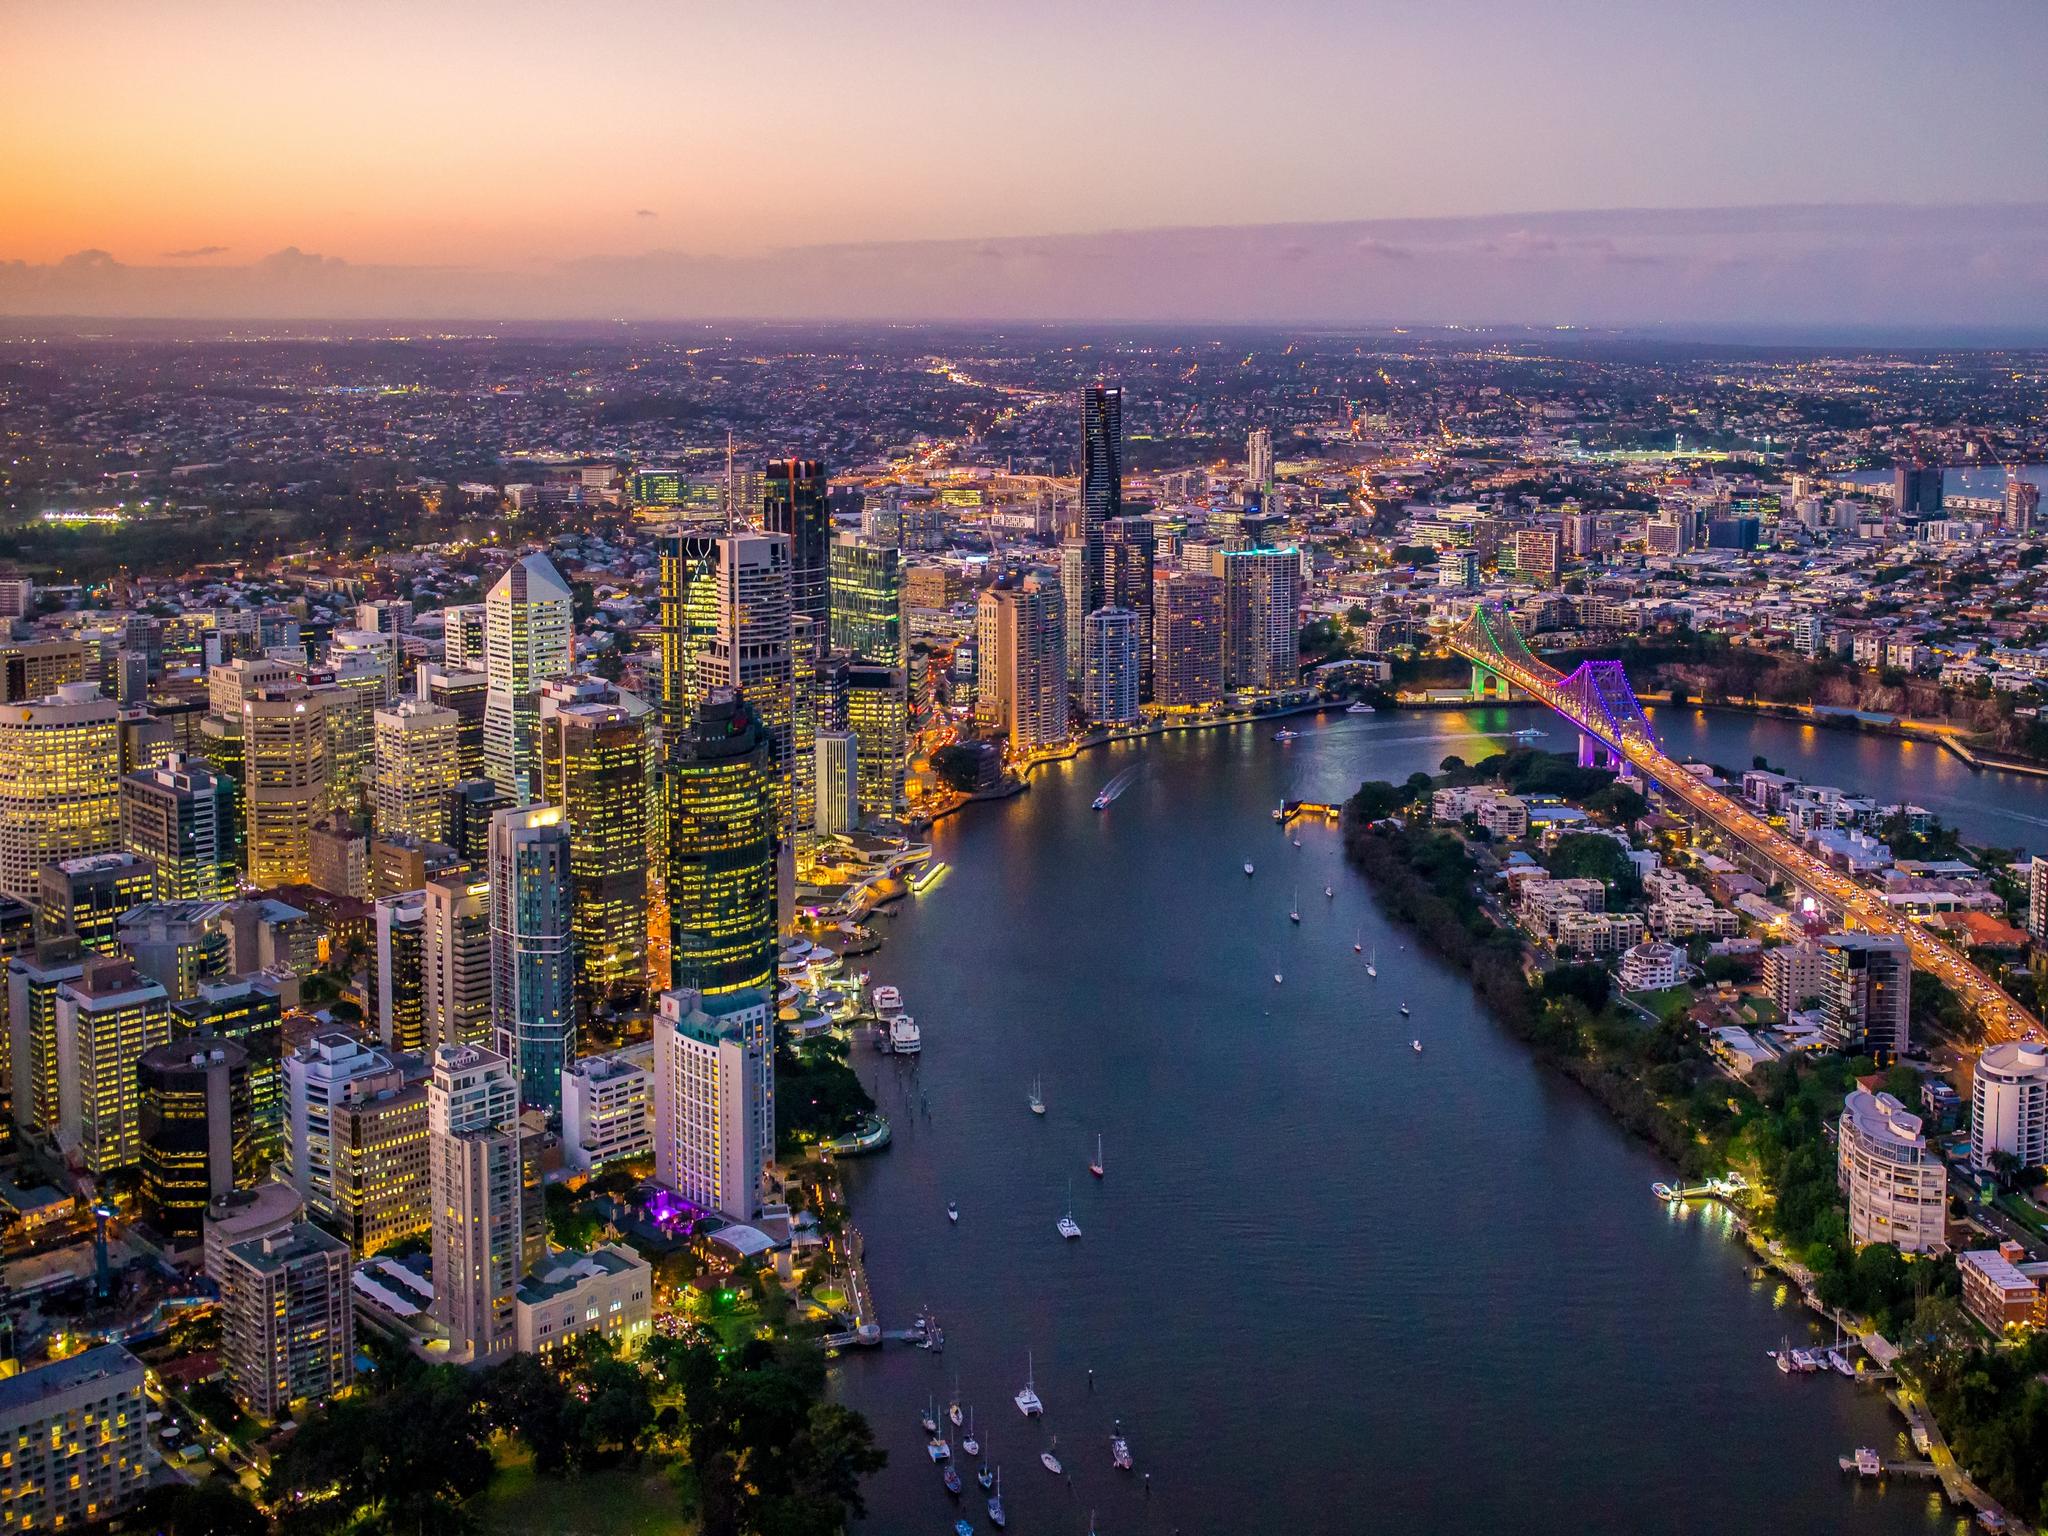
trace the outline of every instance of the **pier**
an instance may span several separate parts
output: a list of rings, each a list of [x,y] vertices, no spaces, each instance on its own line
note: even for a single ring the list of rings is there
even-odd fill
[[[1333,822],[1341,818],[1341,806],[1325,803],[1301,801],[1285,801],[1275,813],[1275,820],[1284,826],[1303,815],[1314,815]]]

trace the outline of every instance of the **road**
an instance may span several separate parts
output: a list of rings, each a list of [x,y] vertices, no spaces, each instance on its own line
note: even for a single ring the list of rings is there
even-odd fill
[[[1585,717],[1577,701],[1560,688],[1561,676],[1453,637],[1452,649],[1503,677],[1591,735],[1617,749],[1642,776],[1675,795],[1731,839],[1746,846],[1796,885],[1840,913],[1845,927],[1902,939],[1916,968],[1937,976],[1981,1025],[1987,1043],[2044,1038],[2041,1023],[1956,950],[1914,922],[1895,915],[1870,887],[1825,863],[1735,799],[1706,784],[1663,751],[1651,737],[1632,725],[1620,728]]]

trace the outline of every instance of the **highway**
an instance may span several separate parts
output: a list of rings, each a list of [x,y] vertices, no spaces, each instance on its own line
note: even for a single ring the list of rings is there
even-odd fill
[[[1913,921],[1896,916],[1869,886],[1830,866],[1735,799],[1706,784],[1665,753],[1650,736],[1631,724],[1618,729],[1605,719],[1590,719],[1574,697],[1560,689],[1561,675],[1538,662],[1533,665],[1474,642],[1461,632],[1450,639],[1453,650],[1499,675],[1623,755],[1643,776],[1676,796],[1731,839],[1746,846],[1794,884],[1840,914],[1845,927],[1903,939],[1915,968],[1939,977],[1980,1024],[1987,1043],[2044,1038],[2041,1023],[1960,952]]]

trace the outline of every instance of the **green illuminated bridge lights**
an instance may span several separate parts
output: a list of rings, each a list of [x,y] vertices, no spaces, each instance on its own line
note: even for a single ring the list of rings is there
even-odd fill
[[[1505,679],[1579,728],[1581,763],[1614,767],[1624,762],[1783,875],[1792,884],[1841,915],[1844,925],[1904,940],[1915,966],[1938,976],[1982,1025],[1988,1043],[2045,1037],[2040,1021],[1956,950],[1917,923],[1897,916],[1870,887],[1831,867],[1751,811],[1745,804],[1707,785],[1662,750],[1619,661],[1587,662],[1567,677],[1531,653],[1505,606],[1483,601],[1449,638],[1450,648],[1482,670]]]

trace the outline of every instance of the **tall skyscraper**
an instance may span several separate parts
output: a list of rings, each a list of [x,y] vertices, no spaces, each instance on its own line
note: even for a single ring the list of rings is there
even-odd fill
[[[374,713],[375,736],[372,801],[375,830],[381,835],[410,835],[428,842],[448,842],[449,793],[460,780],[459,734],[460,718],[455,711],[411,698]]]
[[[0,894],[33,904],[37,898],[39,869],[54,860],[115,850],[120,836],[118,785],[120,773],[118,706],[91,683],[76,683],[34,702],[0,705]]]
[[[908,628],[905,618],[904,571],[901,552],[847,532],[838,534],[831,545],[831,646],[861,661],[884,666],[908,665]]]
[[[432,1262],[435,1281],[434,1315],[447,1331],[450,1363],[472,1364],[498,1360],[514,1351],[516,1341],[516,1286],[531,1260],[539,1257],[538,1212],[527,1212],[528,1161],[519,1126],[520,1082],[504,1056],[475,1046],[442,1046],[435,1051],[427,1090]]]
[[[831,525],[825,469],[821,461],[791,458],[771,462],[765,466],[762,526],[767,533],[783,535],[789,543],[791,612],[829,628],[832,616],[828,566]]]
[[[1820,942],[1826,962],[1822,993],[1823,1027],[1832,1042],[1845,1051],[1887,1053],[1892,1060],[1903,1056],[1909,1044],[1912,963],[1905,941],[1884,935],[1845,932],[1827,935]]]
[[[2006,533],[2026,533],[2032,531],[2038,519],[2042,493],[2040,485],[2014,474],[2009,477],[2002,494],[2000,523]]]
[[[233,890],[232,826],[233,804],[231,784],[199,760],[174,751],[161,766],[127,774],[120,782],[119,802],[122,848],[149,862],[153,872],[153,899],[160,901],[225,899]]]
[[[671,743],[662,776],[668,841],[665,893],[669,911],[672,977],[677,985],[715,996],[749,988],[773,989],[777,968],[776,813],[771,777],[771,743],[751,706],[731,690],[714,690],[699,708],[687,731]]]
[[[541,724],[541,791],[544,802],[562,808],[569,833],[576,985],[584,1010],[601,1003],[644,1003],[647,977],[648,885],[648,738],[641,721],[619,702],[566,703],[544,715]]]
[[[768,734],[778,828],[788,828],[791,809],[794,738],[789,539],[781,535],[737,533],[716,540],[709,582],[700,577],[691,590],[690,610],[704,616],[696,658],[694,698],[701,702],[716,688],[736,689]]]
[[[1067,679],[1074,684],[1079,684],[1083,663],[1084,624],[1092,594],[1100,590],[1103,584],[1099,577],[1104,552],[1100,544],[1091,547],[1077,532],[1060,544],[1058,584],[1063,610],[1064,663]]]
[[[860,822],[857,739],[851,730],[820,730],[815,738],[816,830],[820,835],[841,834],[854,830]]]
[[[415,694],[426,702],[454,712],[457,717],[456,747],[459,780],[472,780],[484,777],[483,726],[488,684],[485,672],[436,667],[422,662],[415,674]]]
[[[758,1216],[764,1196],[764,1170],[774,1155],[775,1135],[772,995],[748,989],[709,998],[687,988],[662,993],[655,1022],[654,1093],[656,1180],[691,1205],[744,1223]]]
[[[58,984],[55,1000],[60,1147],[96,1178],[133,1166],[140,1158],[140,1082],[137,1065],[147,1051],[170,1042],[169,994],[160,983],[143,977],[125,959],[97,958],[86,960],[81,977]]]
[[[544,806],[502,811],[492,821],[489,874],[491,890],[492,1015],[496,1050],[515,1066],[526,1102],[559,1110],[560,1071],[575,1056],[576,1022],[570,833],[560,806]]]
[[[1141,703],[1152,702],[1154,687],[1152,675],[1152,636],[1157,537],[1153,524],[1144,517],[1119,517],[1104,525],[1103,606],[1129,609],[1137,615],[1140,654],[1139,697]]]
[[[2022,1039],[1989,1046],[1978,1059],[1972,1074],[1971,1162],[1979,1169],[1995,1170],[2000,1153],[2010,1156],[2020,1168],[2036,1168],[2048,1163],[2048,1046]]]
[[[1228,691],[1266,692],[1291,687],[1298,682],[1301,569],[1297,550],[1260,548],[1224,553],[1224,684]]]
[[[486,650],[486,604],[472,603],[445,607],[440,610],[444,627],[443,666],[451,672],[480,672],[484,670]]]
[[[426,1049],[426,893],[419,889],[379,898],[374,904],[370,986],[373,1021],[379,1037],[388,1050],[421,1055]]]
[[[423,1050],[449,1045],[488,1044],[492,1037],[492,974],[491,889],[488,877],[465,867],[429,879],[424,888],[424,949]]]
[[[905,798],[908,705],[906,672],[900,667],[856,663],[847,670],[847,723],[857,742],[858,799],[863,821],[900,822],[908,809]]]
[[[1108,606],[1088,615],[1085,622],[1083,693],[1083,712],[1096,725],[1127,725],[1140,720],[1139,697],[1140,661],[1139,615],[1128,609]]]
[[[715,611],[707,593],[695,609],[691,603],[697,580],[709,578],[716,555],[716,536],[671,529],[657,540],[661,661],[661,703],[658,723],[663,734],[677,733],[686,727],[698,703],[694,656],[703,637],[697,625],[697,613]]]
[[[487,683],[484,719],[485,772],[517,806],[531,802],[538,792],[538,701],[541,684],[569,672],[572,654],[573,601],[570,587],[546,557],[534,553],[515,562],[487,594],[485,605],[485,655]]]
[[[328,809],[330,801],[328,690],[313,690],[295,682],[263,685],[245,693],[242,700],[243,794],[248,878],[257,887],[311,883],[311,834],[314,821]]]
[[[1097,383],[1085,388],[1081,402],[1081,507],[1080,530],[1083,543],[1099,554],[1105,523],[1122,515],[1123,429],[1123,393],[1121,388]],[[1090,587],[1084,612],[1101,605],[1100,592]],[[1099,562],[1091,573],[1091,580],[1100,582]]]
[[[1274,483],[1274,463],[1271,430],[1261,426],[1248,433],[1246,455],[1246,486],[1249,491],[1257,493],[1263,498],[1270,496]]]
[[[1068,718],[1064,602],[1061,590],[1032,576],[1015,586],[992,587],[982,594],[977,616],[977,718],[1009,739],[1012,751],[1021,755],[1058,745],[1068,738]]]
[[[1152,663],[1153,701],[1171,709],[1192,709],[1218,703],[1223,695],[1223,582],[1210,574],[1184,570],[1158,573],[1154,583]]]

